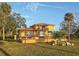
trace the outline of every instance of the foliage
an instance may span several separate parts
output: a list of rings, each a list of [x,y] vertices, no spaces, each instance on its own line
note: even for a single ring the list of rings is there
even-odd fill
[[[3,41],[5,38],[5,27],[7,20],[6,20],[9,15],[10,15],[11,11],[11,6],[7,3],[1,3],[0,8],[0,18],[2,19],[0,19],[2,23],[1,22],[2,27],[3,37]]]
[[[7,3],[1,3],[0,8],[0,16],[3,26],[3,28],[6,24],[7,20],[6,20],[9,15],[10,15],[11,11],[11,6]]]
[[[72,21],[74,17],[72,13],[70,12],[69,12],[65,14],[64,20],[70,22]]]
[[[62,38],[66,38],[66,36],[65,31],[61,30],[62,31],[55,31],[53,34],[54,38],[61,39]]]
[[[61,25],[61,29],[59,30],[64,30],[64,32],[68,38],[69,42],[70,40],[70,38],[73,33],[74,33],[77,28],[76,26],[78,25],[74,22],[74,17],[72,13],[71,12],[67,12],[69,13],[66,13],[64,17],[64,21],[62,21]]]
[[[74,34],[77,29],[77,23],[73,21],[72,23],[71,21],[70,28],[70,34]],[[60,25],[61,27],[60,31],[61,30],[64,30],[67,34],[68,32],[68,22],[66,21],[62,21]]]
[[[15,20],[17,25],[16,24],[16,28],[26,27],[26,19],[18,13],[13,13],[12,17],[13,15],[14,19]]]
[[[22,26],[25,27],[26,27],[26,23],[25,25],[26,21],[26,19],[18,13],[13,13],[11,9],[11,6],[7,3],[1,3],[0,6],[0,34],[2,35],[3,30],[7,36],[9,36],[15,34],[16,34],[16,30],[17,28],[21,28]],[[4,31],[3,29],[4,27]]]
[[[8,17],[7,25],[5,26],[7,26],[6,29],[6,30],[8,33],[9,35],[12,31],[13,34],[16,34],[16,30],[17,28],[21,28],[23,25],[24,29],[26,26],[25,22],[26,24],[26,19],[19,14],[18,16],[18,13],[13,13],[12,15]]]

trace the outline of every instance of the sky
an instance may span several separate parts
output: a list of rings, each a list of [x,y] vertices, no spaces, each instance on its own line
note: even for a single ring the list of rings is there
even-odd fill
[[[18,13],[20,13],[24,18],[25,16],[26,22],[27,27],[28,27],[34,24],[40,23],[44,23],[51,24],[55,25],[55,30],[59,30],[60,28],[60,24],[64,19],[64,15],[68,12],[72,12],[74,16],[78,13],[79,13],[79,3],[77,2],[14,2],[10,3],[10,4],[12,8],[12,11]]]

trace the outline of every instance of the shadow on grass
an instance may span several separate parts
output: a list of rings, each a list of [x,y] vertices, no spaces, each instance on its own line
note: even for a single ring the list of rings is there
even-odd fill
[[[77,52],[65,50],[59,49],[57,48],[53,48],[42,46],[36,44],[36,46],[38,46],[44,48],[50,49],[54,50],[52,49],[62,51],[70,53],[74,53],[79,55],[79,53]]]
[[[12,42],[16,42],[21,43],[21,40],[6,40],[4,41]]]
[[[1,48],[0,49],[1,53],[2,52],[7,56],[12,56],[9,54]]]

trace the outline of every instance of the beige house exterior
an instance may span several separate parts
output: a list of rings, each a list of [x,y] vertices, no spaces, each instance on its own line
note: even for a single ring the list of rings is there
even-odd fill
[[[54,32],[55,28],[55,26],[51,24],[39,23],[40,24],[35,24],[31,26],[30,27],[30,28],[19,29],[19,38],[21,39],[22,43],[31,43],[44,42],[50,42],[54,40],[53,38],[53,34],[52,33]]]

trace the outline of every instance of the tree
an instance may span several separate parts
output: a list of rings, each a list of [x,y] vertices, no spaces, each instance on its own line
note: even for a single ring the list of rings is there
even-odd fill
[[[64,30],[59,30],[61,31],[55,31],[53,34],[54,38],[61,39],[62,38],[66,38],[68,36],[66,35]]]
[[[19,28],[24,27],[25,29],[26,25],[26,19],[18,13],[13,13],[14,21],[15,19],[17,26],[16,24],[16,28]]]
[[[3,35],[3,41],[5,38],[5,30],[6,20],[7,18],[10,14],[11,10],[11,6],[7,3],[1,3],[0,8],[0,12],[1,10],[0,14],[1,18],[0,16],[2,23]]]
[[[16,29],[16,25],[17,25],[15,20],[14,19],[14,18],[11,14],[7,19],[7,24],[5,25],[6,27],[5,28],[6,32],[5,30],[7,36],[12,36],[12,34],[15,30]]]
[[[1,3],[0,6],[0,33],[3,33],[3,39],[4,41],[5,37],[8,33],[9,36],[11,32],[12,35],[16,34],[16,29],[19,28],[24,27],[25,29],[26,25],[25,22],[26,24],[26,19],[18,13],[14,13],[12,12],[11,14],[11,6],[7,3]]]
[[[72,13],[71,12],[67,12],[69,13],[66,13],[64,19],[68,24],[68,41],[70,41],[70,29],[71,31],[70,26],[71,24],[74,19],[74,17]]]
[[[26,24],[24,23],[26,23],[26,19],[19,14],[17,13],[13,13],[13,14],[9,16],[7,22],[5,30],[8,31],[5,33],[7,33],[9,37],[10,33],[13,35],[17,34],[16,33],[17,28],[21,28],[23,26],[25,28],[26,28]]]

